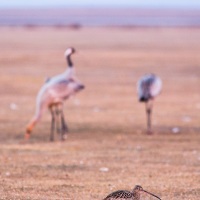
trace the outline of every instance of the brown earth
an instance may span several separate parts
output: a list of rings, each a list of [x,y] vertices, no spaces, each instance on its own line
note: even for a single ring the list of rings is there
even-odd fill
[[[84,28],[77,30],[62,28],[0,28],[0,89],[1,97],[0,122],[0,199],[33,199],[52,200],[57,199],[82,200],[98,200],[102,199],[111,192],[120,189],[131,189],[137,184],[141,184],[143,188],[156,194],[163,200],[199,200],[200,194],[200,55],[200,29],[168,28],[125,29],[109,28]],[[63,72],[66,66],[63,54],[68,46],[73,46],[78,50],[73,59],[79,79],[86,85],[86,89],[75,97],[68,100],[65,106],[65,112],[70,132],[68,139],[64,142],[49,142],[50,122],[50,116],[47,111],[44,115],[42,120],[34,130],[30,142],[26,144],[21,144],[26,125],[34,113],[35,105],[35,97],[45,78]],[[136,92],[136,82],[143,74],[153,72],[159,75],[163,81],[163,92],[155,101],[153,115],[154,135],[146,135],[146,119],[144,105],[138,102]],[[143,195],[142,199],[154,199]],[[172,128],[177,128],[178,133],[174,133]]]

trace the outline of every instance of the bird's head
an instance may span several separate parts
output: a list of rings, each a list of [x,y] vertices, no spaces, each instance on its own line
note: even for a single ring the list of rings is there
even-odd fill
[[[161,200],[159,197],[143,189],[140,185],[136,185],[133,190],[135,192],[144,192],[150,195],[155,197],[160,200]]]
[[[75,49],[72,47],[68,47],[70,48],[67,48],[64,55],[66,56],[64,57],[66,57],[74,53],[75,53]]]
[[[137,184],[134,188],[134,191],[143,191],[143,190],[142,186],[138,185]]]

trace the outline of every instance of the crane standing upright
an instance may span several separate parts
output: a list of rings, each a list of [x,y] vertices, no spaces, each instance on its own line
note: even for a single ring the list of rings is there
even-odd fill
[[[153,105],[153,101],[156,96],[161,92],[162,87],[162,83],[161,79],[157,76],[153,74],[147,74],[140,79],[137,84],[138,97],[140,102],[145,102],[146,106],[147,122],[147,133],[150,134],[152,133],[151,126],[151,118]]]

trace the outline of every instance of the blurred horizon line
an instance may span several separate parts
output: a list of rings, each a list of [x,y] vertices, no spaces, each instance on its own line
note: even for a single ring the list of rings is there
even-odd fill
[[[88,9],[93,10],[91,9],[100,10],[104,9],[113,10],[126,10],[124,9],[133,10],[170,10],[168,11],[172,10],[183,11],[200,10],[200,7],[173,7],[157,6],[153,7],[145,6],[125,6],[125,5],[120,7],[118,6],[90,6],[92,5],[84,6],[65,6],[67,5],[61,6],[57,5],[57,6],[36,6],[30,7],[32,6],[22,7],[0,7],[0,11],[5,10],[27,10],[25,9],[32,10],[47,10],[52,9],[50,10],[59,9],[74,9],[72,10],[80,9],[84,10]]]
[[[32,6],[2,6],[1,4],[0,10],[18,10],[29,9],[33,10],[42,9],[147,9],[152,10],[156,9],[169,10],[200,10],[200,6],[174,6],[152,5],[153,6],[145,5],[139,5],[135,6],[131,5],[120,5],[122,6],[117,5],[113,6],[114,5],[100,5],[102,6],[94,5],[55,5],[57,6],[50,5],[40,6],[42,5]]]
[[[4,9],[15,8],[15,9],[22,8],[26,9],[33,8],[39,9],[46,8],[63,8],[61,7],[75,8],[107,8],[152,8],[181,9],[200,9],[200,2],[196,0],[170,0],[166,1],[154,0],[139,0],[141,1],[135,0],[125,0],[121,1],[105,0],[98,0],[94,1],[88,0],[75,0],[71,1],[61,0],[53,1],[45,0],[41,1],[37,0],[32,1],[22,0],[2,0],[1,2],[0,9]]]
[[[53,26],[62,27],[66,26],[74,27],[78,28],[86,26],[97,26],[140,27],[159,27],[163,26],[172,27],[178,26],[183,27],[189,26],[190,27],[200,27],[200,14],[199,10],[189,9],[191,10],[179,9],[167,9],[165,8],[161,9],[143,8],[139,9],[135,8],[119,8],[115,9],[111,8],[103,9],[105,8],[76,8],[49,8],[37,9],[33,8],[29,9],[0,9],[0,26],[41,26]]]

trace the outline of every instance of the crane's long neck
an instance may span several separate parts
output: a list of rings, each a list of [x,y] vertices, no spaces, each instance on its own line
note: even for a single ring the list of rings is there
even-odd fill
[[[27,126],[26,128],[25,139],[29,139],[30,137],[30,135],[34,127],[40,119],[41,118],[41,114],[36,114],[31,120]]]
[[[36,108],[36,112],[33,118],[31,119],[26,128],[25,138],[28,139],[29,139],[31,133],[34,127],[41,118],[44,110],[45,106],[39,103],[37,103]]]
[[[71,54],[70,54],[66,56],[66,59],[69,67],[73,67],[73,64],[71,60]]]

